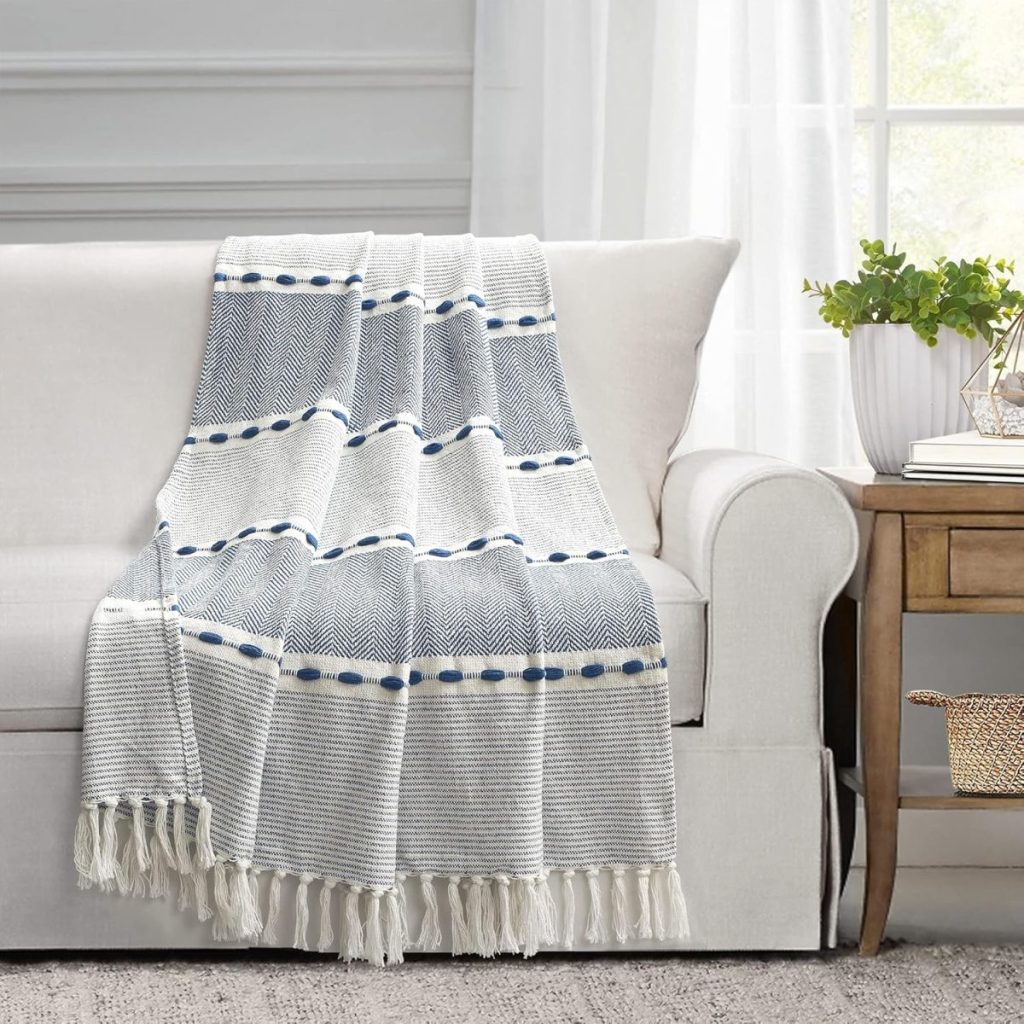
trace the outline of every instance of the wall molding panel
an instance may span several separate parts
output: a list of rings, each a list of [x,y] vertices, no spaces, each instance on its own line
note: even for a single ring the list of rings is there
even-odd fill
[[[81,51],[0,53],[0,133],[9,142],[0,153],[0,242],[211,237],[232,233],[354,230],[460,232],[468,227],[471,142],[472,52],[395,51],[321,52],[250,50],[243,52]],[[396,37],[397,48],[417,41]]]
[[[225,89],[339,87],[362,88],[469,88],[472,78],[472,56],[466,53],[428,54],[398,52],[320,53],[311,52],[215,53],[186,54],[142,51],[99,53],[0,53],[0,93],[33,91]]]
[[[298,165],[97,167],[25,167],[0,169],[0,220],[6,241],[108,238],[210,237],[249,230],[253,223],[270,232],[343,230],[348,229],[464,231],[469,201],[469,163],[434,164],[386,165],[358,164],[323,166]]]

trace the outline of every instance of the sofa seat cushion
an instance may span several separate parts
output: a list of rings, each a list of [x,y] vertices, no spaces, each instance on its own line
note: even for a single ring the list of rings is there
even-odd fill
[[[136,553],[117,546],[68,545],[64,546],[29,546],[0,548],[0,649],[3,653],[4,670],[0,679],[0,729],[45,729],[77,728],[81,721],[83,670],[87,635],[91,617],[101,597]]]
[[[651,587],[659,618],[668,665],[668,680],[673,723],[680,724],[699,719],[703,715],[705,669],[706,601],[686,575],[660,559],[650,555],[633,553],[633,560]]]
[[[0,548],[0,649],[3,655],[3,671],[0,677],[0,730],[38,730],[80,728],[84,658],[89,624],[97,603],[137,552],[114,546],[67,545]],[[638,555],[635,562],[651,586],[660,617],[668,661],[673,721],[681,722],[700,717],[703,700],[704,602],[686,576],[652,556]]]

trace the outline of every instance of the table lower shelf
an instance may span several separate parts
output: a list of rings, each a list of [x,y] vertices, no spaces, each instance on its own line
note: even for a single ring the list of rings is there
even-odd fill
[[[1024,795],[991,795],[961,794],[953,789],[948,769],[943,767],[905,766],[900,771],[900,808],[910,809],[963,810],[1024,810]],[[839,782],[861,795],[865,792],[861,768],[840,768],[838,774]]]

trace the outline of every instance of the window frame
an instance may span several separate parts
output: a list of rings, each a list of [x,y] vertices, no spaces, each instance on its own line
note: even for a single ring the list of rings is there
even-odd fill
[[[854,125],[868,125],[871,131],[867,196],[869,221],[873,238],[888,239],[890,224],[890,167],[892,126],[905,124],[994,125],[1010,123],[1024,125],[1024,106],[915,106],[890,104],[889,62],[889,0],[869,0],[869,88],[871,100],[867,105],[854,107]]]

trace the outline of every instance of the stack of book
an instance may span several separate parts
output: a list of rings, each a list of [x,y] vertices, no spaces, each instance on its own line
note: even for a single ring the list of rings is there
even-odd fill
[[[1024,483],[1024,438],[998,438],[984,437],[973,430],[963,433],[912,442],[910,446],[910,460],[904,465],[903,476],[908,479],[974,482]]]

